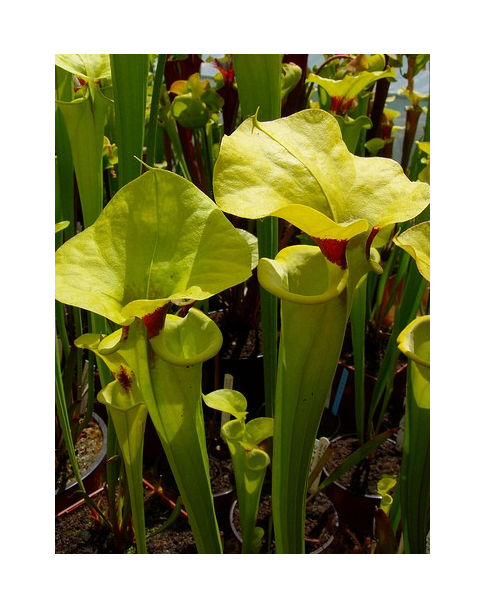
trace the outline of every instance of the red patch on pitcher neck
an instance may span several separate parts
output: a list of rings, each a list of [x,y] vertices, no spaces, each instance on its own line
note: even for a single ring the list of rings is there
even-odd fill
[[[160,332],[164,326],[169,304],[167,303],[166,305],[159,307],[152,312],[142,317],[142,320],[145,325],[147,330],[147,334],[149,339],[156,337]]]
[[[370,257],[370,251],[372,242],[377,234],[381,228],[373,227],[370,234],[368,237],[366,245],[366,256],[368,260]]]
[[[331,262],[341,267],[343,270],[347,268],[346,253],[346,248],[348,241],[347,239],[323,239],[316,237],[312,237],[321,250],[324,256]]]
[[[129,374],[126,368],[122,364],[120,367],[120,373],[116,374],[116,378],[123,388],[127,393],[130,391],[134,376],[133,372]]]

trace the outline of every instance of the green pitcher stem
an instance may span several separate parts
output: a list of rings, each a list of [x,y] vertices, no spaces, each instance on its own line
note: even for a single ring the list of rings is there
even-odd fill
[[[199,553],[223,553],[218,525],[215,513],[209,474],[209,462],[206,449],[204,422],[201,399],[201,387],[202,363],[187,366],[170,364],[155,356],[148,339],[142,322],[136,321],[130,329],[137,332],[136,356],[137,360],[137,378],[146,402],[147,408],[163,447],[187,512],[197,547]]]
[[[102,162],[104,127],[106,110],[110,102],[100,91],[97,87],[93,86],[91,90],[92,98],[87,93],[84,102],[57,102],[65,121],[67,131],[71,145],[73,162],[82,206],[84,227],[90,226],[97,218],[103,209],[103,171]]]
[[[262,487],[265,478],[266,470],[252,471],[248,469],[245,472],[247,486],[251,486],[254,491],[250,494],[237,490],[239,501],[239,508],[243,542],[242,545],[242,553],[246,554],[255,553],[255,534]]]
[[[258,511],[262,485],[265,475],[265,469],[257,471],[251,471],[245,465],[245,449],[236,443],[227,442],[230,448],[235,478],[238,501],[239,516],[242,540],[242,553],[247,554],[254,553],[254,545],[253,540]]]
[[[154,381],[154,389],[157,400],[157,414],[152,418],[170,465],[188,515],[194,537],[199,553],[222,553],[222,548],[217,519],[215,513],[209,473],[209,462],[206,449],[205,430],[201,399],[201,387],[202,363],[187,367],[176,366],[158,359],[157,364],[157,377]]]
[[[107,450],[106,469],[108,508],[108,516],[113,530],[115,534],[118,527],[117,496],[117,486],[118,482],[121,477],[121,464],[118,456],[119,450],[113,421],[108,411],[107,436]]]
[[[147,548],[145,530],[145,519],[143,485],[143,448],[147,409],[144,403],[127,404],[125,394],[122,394],[122,399],[116,397],[116,392],[113,388],[118,382],[113,382],[109,387],[100,393],[100,400],[104,402],[110,414],[115,430],[124,464],[124,476],[128,485],[128,491],[130,510],[132,517],[138,554],[147,554]],[[103,399],[103,394],[107,397]]]
[[[256,468],[249,466],[247,460],[248,455],[251,450],[237,441],[233,441],[227,436],[228,445],[230,450],[236,484],[242,542],[242,554],[258,553],[259,549],[259,544],[256,540],[256,536],[257,530],[256,525],[262,489],[270,459],[266,455],[267,461]]]
[[[314,305],[303,305],[282,301],[281,306],[282,329],[279,356],[273,451],[273,484],[272,495],[277,553],[304,553],[305,502],[309,472],[314,442],[335,372],[343,341],[347,321],[346,294],[340,296],[326,303]]]
[[[235,419],[225,422],[221,430],[230,452],[237,492],[242,540],[242,553],[258,553],[263,532],[261,528],[256,527],[260,496],[267,469],[270,464],[270,458],[266,448],[262,450],[263,442],[273,436],[273,419],[268,417],[255,418],[246,423],[245,419],[247,415],[247,401],[244,395],[238,391],[230,389],[220,389],[203,396],[205,402],[209,407],[234,416]]]

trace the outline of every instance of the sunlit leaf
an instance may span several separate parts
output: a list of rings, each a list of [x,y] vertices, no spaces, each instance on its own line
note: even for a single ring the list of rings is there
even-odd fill
[[[157,356],[174,365],[182,365],[186,366],[205,361],[215,356],[222,346],[223,340],[221,332],[216,324],[200,310],[191,308],[185,317],[180,317],[173,315],[167,315],[163,331],[151,339],[152,348]]]
[[[56,233],[61,231],[68,227],[70,223],[69,221],[60,221],[55,224],[55,231]]]
[[[395,78],[395,71],[392,67],[386,70],[370,72],[366,71],[359,72],[354,75],[346,75],[342,80],[334,80],[329,78],[325,78],[313,73],[309,74],[307,81],[316,83],[325,90],[331,99],[331,110],[337,113],[345,114],[349,108],[351,103],[359,94],[373,83],[382,78]]]
[[[396,162],[385,158],[364,158],[355,156],[348,151],[335,118],[322,110],[305,110],[286,118],[260,124],[255,118],[248,119],[230,136],[224,138],[215,167],[214,191],[217,204],[226,212],[250,218],[270,216],[282,217],[311,236],[332,239],[348,239],[361,233],[413,218],[425,208],[429,201],[429,188],[427,184],[410,182]]]
[[[251,252],[246,240],[241,236],[214,203],[192,184],[174,173],[152,169],[123,187],[107,205],[94,225],[71,239],[56,251],[56,299],[98,313],[121,325],[132,323],[134,317],[143,317],[174,299],[202,300],[248,278],[251,272]]]
[[[55,59],[55,64],[72,73],[86,80],[110,79],[111,75],[110,58],[109,54],[56,54]]]
[[[426,280],[430,281],[430,222],[423,222],[413,226],[402,233],[394,237],[393,241],[400,247],[409,253],[415,260],[419,271]]]
[[[401,333],[398,338],[398,347],[409,359],[426,368],[430,368],[430,316],[426,315],[417,318],[408,325]]]
[[[247,401],[243,394],[238,391],[230,389],[220,389],[203,396],[203,399],[207,406],[220,411],[229,413],[238,419],[244,419],[247,414]]]
[[[347,272],[342,270],[336,265],[329,262],[315,246],[298,245],[282,249],[274,260],[263,258],[258,266],[258,277],[260,282],[265,289],[282,299],[301,304],[315,304],[327,302],[337,297],[345,289],[347,282]]]

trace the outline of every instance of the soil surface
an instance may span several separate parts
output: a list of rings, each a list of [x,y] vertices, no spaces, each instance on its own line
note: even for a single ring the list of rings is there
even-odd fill
[[[158,462],[145,469],[145,503],[148,552],[172,554],[197,553],[189,522],[184,512],[173,512],[177,494],[168,465],[162,457]],[[55,519],[55,553],[136,553],[136,547],[129,541],[124,549],[116,547],[113,535],[95,512],[83,503],[78,507]],[[344,523],[336,521],[335,511],[324,495],[320,494],[308,510],[306,533],[308,539],[307,552],[336,553],[370,553],[372,544],[372,538],[361,539]],[[241,544],[230,525],[230,511],[236,495],[228,491],[234,486],[231,462],[223,446],[217,445],[210,455],[210,468],[214,495],[226,491],[221,500],[216,499],[216,508],[225,554],[241,554]],[[381,456],[388,462],[380,465],[380,471],[374,477],[378,479],[385,473],[396,472],[397,454],[392,443],[392,450],[388,444]],[[270,503],[269,497],[263,494],[258,524],[263,527],[267,526]],[[102,512],[107,510],[106,491],[102,491],[92,499]],[[261,553],[273,553],[273,545],[267,539],[261,548]],[[344,458],[351,448],[349,444],[344,444],[342,454],[334,453],[333,459]]]
[[[101,429],[93,418],[81,433],[75,445],[75,451],[80,471],[81,476],[94,464],[101,450],[103,442],[103,435]],[[56,453],[56,469],[55,490],[56,492],[61,488],[69,486],[75,480],[69,458],[65,461],[60,461]]]

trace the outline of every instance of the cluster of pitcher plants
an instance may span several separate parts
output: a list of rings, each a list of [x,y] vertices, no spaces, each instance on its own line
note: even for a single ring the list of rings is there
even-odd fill
[[[429,524],[429,452],[428,315],[419,314],[429,274],[428,112],[425,132],[404,140],[405,166],[390,158],[393,114],[387,111],[388,86],[401,69],[410,84],[406,91],[416,112],[426,112],[413,90],[413,77],[428,63],[427,55],[323,55],[322,65],[309,70],[306,55],[231,55],[211,60],[218,73],[211,81],[200,78],[201,56],[141,55],[56,55],[56,412],[81,491],[82,481],[77,470],[70,412],[72,396],[62,370],[81,368],[80,352],[88,358],[89,414],[95,399],[106,406],[109,428],[107,470],[110,513],[100,513],[121,540],[131,521],[138,553],[147,553],[142,476],[144,431],[148,415],[153,422],[179,490],[199,553],[223,553],[211,487],[204,410],[207,406],[233,416],[221,429],[233,462],[245,553],[258,552],[262,533],[255,524],[264,476],[270,475],[276,553],[303,553],[306,504],[314,443],[339,360],[347,328],[351,326],[357,373],[364,375],[365,331],[377,313],[373,306],[382,276],[397,271],[404,282],[400,304],[375,402],[367,419],[362,393],[355,402],[362,458],[383,440],[376,414],[383,418],[389,396],[391,373],[401,350],[409,358],[404,457],[389,519],[394,531],[401,529],[405,553],[424,553]],[[219,353],[224,339],[219,327],[207,314],[209,299],[258,277],[265,373],[265,416],[248,420],[245,394],[225,389],[202,393],[202,365]],[[282,240],[282,226],[294,233],[292,241]],[[125,501],[119,499],[119,480],[124,479]],[[95,369],[102,389],[94,395]]]

